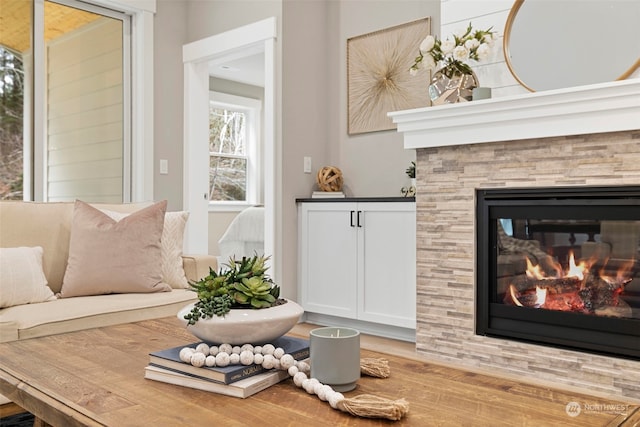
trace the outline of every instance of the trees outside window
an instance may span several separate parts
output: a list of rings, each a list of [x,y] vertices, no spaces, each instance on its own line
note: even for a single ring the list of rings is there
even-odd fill
[[[23,200],[23,104],[24,82],[24,68],[21,56],[4,47],[0,46],[0,200]]]
[[[209,154],[210,158],[209,181],[209,202],[214,205],[227,204],[254,204],[259,203],[260,174],[259,125],[260,102],[253,99],[212,92],[210,100],[209,115]]]

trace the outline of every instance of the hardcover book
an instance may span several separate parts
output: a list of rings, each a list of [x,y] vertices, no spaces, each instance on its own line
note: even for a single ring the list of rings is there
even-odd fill
[[[145,367],[145,378],[152,380],[196,389],[241,398],[246,398],[259,392],[289,377],[287,371],[277,370],[271,370],[237,381],[231,384],[226,384],[211,380],[201,377],[178,372],[151,365]]]
[[[180,350],[185,347],[191,347],[195,348],[199,343],[180,346],[150,353],[150,365],[167,369],[203,378],[225,384],[228,384],[268,371],[260,365],[231,365],[224,367],[195,367],[180,360],[179,355]],[[286,354],[290,354],[297,360],[301,360],[309,358],[309,341],[306,339],[288,336],[282,336],[271,343],[276,347],[282,347]]]

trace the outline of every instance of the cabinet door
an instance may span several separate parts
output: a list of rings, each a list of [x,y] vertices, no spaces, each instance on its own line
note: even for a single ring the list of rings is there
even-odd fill
[[[356,318],[356,274],[357,234],[355,225],[356,203],[308,203],[300,206],[300,278],[301,304],[306,311],[350,318]]]
[[[358,319],[402,327],[415,328],[416,296],[416,243],[415,232],[416,222],[415,203],[399,202],[397,203],[360,203],[358,207],[361,213],[358,241],[359,258],[358,273]]]

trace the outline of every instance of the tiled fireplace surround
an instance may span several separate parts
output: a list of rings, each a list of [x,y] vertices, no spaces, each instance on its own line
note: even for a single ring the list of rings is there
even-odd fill
[[[391,114],[400,132],[405,132],[405,148],[417,148],[417,318],[416,347],[418,352],[433,360],[529,380],[579,389],[607,397],[615,396],[633,401],[640,401],[640,362],[501,339],[475,335],[475,188],[488,188],[614,185],[638,185],[640,181],[640,93],[637,84],[631,91],[637,101],[623,102],[626,110],[616,115],[633,113],[613,127],[609,123],[595,129],[589,125],[590,113],[582,111],[584,126],[576,119],[575,131],[549,132],[548,127],[557,122],[557,115],[550,111],[546,126],[540,127],[539,119],[509,117],[494,126],[499,134],[513,139],[495,141],[486,131],[488,117],[470,118],[483,105],[461,106],[460,112],[442,110],[447,117],[431,117],[435,112],[428,111],[426,116],[409,112],[407,118],[400,112]],[[513,102],[493,100],[483,106],[499,115],[513,115]],[[465,134],[473,135],[473,121],[478,123],[479,143],[464,144]],[[415,124],[423,121],[434,123],[435,118],[442,124],[451,118],[452,135],[438,125]],[[535,94],[534,104],[544,101],[556,104],[558,100]],[[417,142],[424,138],[444,138],[440,141]],[[509,122],[514,121],[521,123],[512,132]],[[458,114],[464,117],[456,122],[452,118]],[[632,130],[606,131],[618,127]],[[604,106],[594,106],[593,110],[602,110]],[[604,101],[608,109],[617,109]],[[562,136],[547,136],[556,132]]]

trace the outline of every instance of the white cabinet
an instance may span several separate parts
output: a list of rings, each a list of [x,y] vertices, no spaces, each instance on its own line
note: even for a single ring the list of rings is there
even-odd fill
[[[406,328],[415,329],[416,281],[416,244],[415,237],[416,215],[414,202],[365,202],[357,201],[319,202],[299,202],[298,208],[299,228],[299,295],[301,303],[306,312],[315,313]]]

